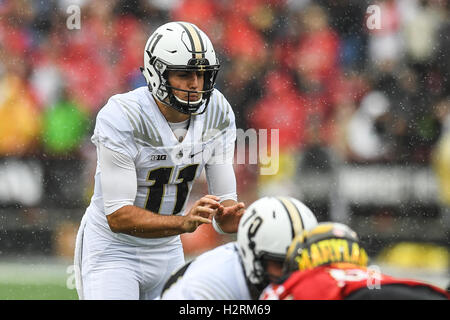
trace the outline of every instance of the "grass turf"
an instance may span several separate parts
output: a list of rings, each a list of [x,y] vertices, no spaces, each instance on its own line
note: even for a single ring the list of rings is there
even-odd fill
[[[4,262],[0,263],[0,300],[68,300],[79,299],[75,289],[68,289],[74,286],[74,279],[73,268],[70,267],[69,263],[61,262],[56,263],[52,261],[35,261],[10,262]]]
[[[78,294],[77,296],[76,290],[71,290],[66,287],[65,284],[54,284],[50,283],[34,284],[24,284],[0,283],[0,300],[74,300],[78,299]]]

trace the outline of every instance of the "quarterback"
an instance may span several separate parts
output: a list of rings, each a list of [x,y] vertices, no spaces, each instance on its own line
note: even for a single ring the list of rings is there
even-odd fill
[[[143,74],[148,85],[126,93],[112,96],[98,114],[92,140],[97,149],[97,166],[94,192],[91,202],[82,219],[77,236],[75,254],[75,265],[78,295],[82,299],[153,299],[158,297],[166,280],[172,272],[184,264],[184,256],[179,234],[193,232],[202,223],[212,223],[217,232],[235,233],[244,210],[244,203],[237,203],[236,180],[232,164],[236,134],[234,113],[226,99],[214,86],[220,66],[211,42],[205,33],[192,24],[184,22],[170,22],[156,29],[145,44]],[[204,169],[206,174],[209,193],[196,201],[190,209],[185,207],[194,181]]]

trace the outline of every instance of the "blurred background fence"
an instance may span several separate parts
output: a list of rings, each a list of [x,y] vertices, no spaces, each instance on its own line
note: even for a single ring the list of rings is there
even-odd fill
[[[96,159],[95,149],[90,140],[97,113],[111,95],[146,85],[140,70],[146,38],[160,25],[171,20],[194,22],[210,36],[222,66],[216,87],[225,94],[235,111],[238,129],[279,129],[279,169],[276,175],[259,175],[260,164],[235,164],[239,198],[248,204],[263,195],[284,194],[299,197],[316,212],[320,221],[333,220],[348,223],[358,232],[375,261],[392,265],[439,271],[448,279],[450,232],[450,4],[444,0],[247,0],[173,0],[109,1],[69,0],[51,1],[1,0],[0,5],[0,263],[36,257],[40,259],[62,259],[67,265],[71,263],[75,233],[92,194]],[[215,234],[209,226],[202,226],[197,232],[182,237],[187,256],[192,256],[234,238]],[[195,184],[191,200],[207,191],[204,176]],[[369,24],[369,19],[379,19],[379,26]]]

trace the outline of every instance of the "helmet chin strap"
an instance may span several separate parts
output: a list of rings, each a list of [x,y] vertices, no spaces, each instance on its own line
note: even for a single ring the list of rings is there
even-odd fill
[[[179,112],[186,114],[195,115],[201,114],[205,111],[199,112],[201,113],[195,112],[186,112],[178,107],[175,106],[170,103],[170,95],[167,95],[165,99],[160,99],[157,95],[153,95],[155,99],[159,101],[163,104],[167,106],[175,109]],[[200,94],[200,98],[198,100],[191,102],[181,99],[174,94],[172,92],[171,97],[175,98],[176,102],[181,104],[184,106],[192,106],[197,104],[201,104],[204,97],[203,98],[203,93],[198,93]],[[175,88],[175,90],[181,90],[176,88]],[[188,101],[189,99],[189,94],[188,96]],[[208,98],[207,103],[209,100]]]
[[[174,96],[178,102],[185,104],[190,104],[189,101],[183,100],[179,98],[175,95]],[[197,104],[201,102],[202,100],[202,93],[200,97],[197,101],[194,101],[190,103],[192,104]]]

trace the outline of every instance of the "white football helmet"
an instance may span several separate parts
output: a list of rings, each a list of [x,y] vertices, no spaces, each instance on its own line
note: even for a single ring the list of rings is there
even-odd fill
[[[294,238],[305,230],[307,230],[317,225],[317,220],[315,216],[308,207],[298,200],[291,197],[263,197],[253,203],[247,208],[240,221],[237,233],[237,241],[238,249],[248,281],[261,291],[268,284],[269,279],[264,269],[264,260],[267,259],[283,262],[285,258],[288,248]]]
[[[219,70],[220,66],[211,41],[205,33],[193,24],[185,22],[171,22],[163,25],[156,29],[147,41],[144,52],[144,66],[141,70],[146,80],[149,89],[155,98],[161,102],[185,114],[200,114],[204,112],[214,87],[216,77]],[[202,91],[193,91],[172,87],[168,81],[167,74],[169,70],[184,71],[204,71],[204,86]],[[180,99],[173,94],[172,89],[183,91],[188,93],[188,101]],[[197,101],[190,101],[189,95],[194,93],[200,97]]]

